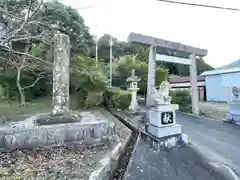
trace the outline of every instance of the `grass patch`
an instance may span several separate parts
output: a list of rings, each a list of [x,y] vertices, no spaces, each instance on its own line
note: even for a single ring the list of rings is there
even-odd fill
[[[0,101],[0,115],[18,115],[23,114],[40,113],[47,112],[51,111],[52,107],[52,99],[50,98],[46,98],[44,99],[39,99],[30,101],[26,103],[26,106],[22,107],[21,107],[19,102],[18,101],[14,101],[4,100]]]

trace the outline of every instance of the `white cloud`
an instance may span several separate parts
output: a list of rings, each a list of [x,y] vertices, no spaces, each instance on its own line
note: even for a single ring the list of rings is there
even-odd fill
[[[156,0],[73,0],[62,0],[65,4],[70,5],[75,8],[94,6],[94,8],[80,9],[79,12],[84,18],[92,33],[100,36],[104,33],[109,33],[121,40],[125,40],[130,32],[137,32],[157,37],[207,49],[209,53],[206,58],[206,62],[215,67],[227,64],[240,58],[240,27],[239,23],[240,19],[240,12],[221,10],[188,6],[164,3]],[[187,2],[191,2],[205,4],[209,4],[228,7],[240,8],[240,0],[214,0],[210,1],[206,0],[181,0]]]

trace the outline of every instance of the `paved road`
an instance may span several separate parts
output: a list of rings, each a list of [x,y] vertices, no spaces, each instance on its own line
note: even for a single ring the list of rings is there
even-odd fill
[[[177,123],[182,125],[183,132],[188,134],[191,142],[206,156],[211,160],[221,163],[226,164],[235,170],[240,175],[240,127],[233,125],[217,121],[210,120],[203,118],[191,116],[183,113],[177,112]]]
[[[153,151],[143,140],[139,140],[141,141],[137,144],[136,150],[133,154],[131,161],[125,176],[124,180],[224,180],[221,176],[213,172],[210,167],[206,165],[202,159],[202,157],[197,154],[193,149],[185,145],[175,148],[171,150],[163,151],[165,150],[159,151]]]

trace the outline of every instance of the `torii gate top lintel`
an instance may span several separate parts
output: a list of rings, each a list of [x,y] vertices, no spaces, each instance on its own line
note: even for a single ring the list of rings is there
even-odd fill
[[[128,42],[132,43],[133,42],[144,44],[152,46],[156,46],[157,50],[158,48],[163,49],[172,52],[183,52],[189,54],[194,54],[197,56],[203,57],[207,55],[207,50],[194,47],[186,45],[179,43],[161,39],[150,36],[145,35],[137,33],[131,32],[129,36],[128,37]]]

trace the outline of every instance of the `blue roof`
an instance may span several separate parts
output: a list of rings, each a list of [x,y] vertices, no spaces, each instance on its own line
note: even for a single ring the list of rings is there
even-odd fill
[[[220,74],[231,73],[240,72],[240,67],[237,67],[233,68],[221,68],[208,71],[206,71],[199,75],[202,76],[207,76]]]

